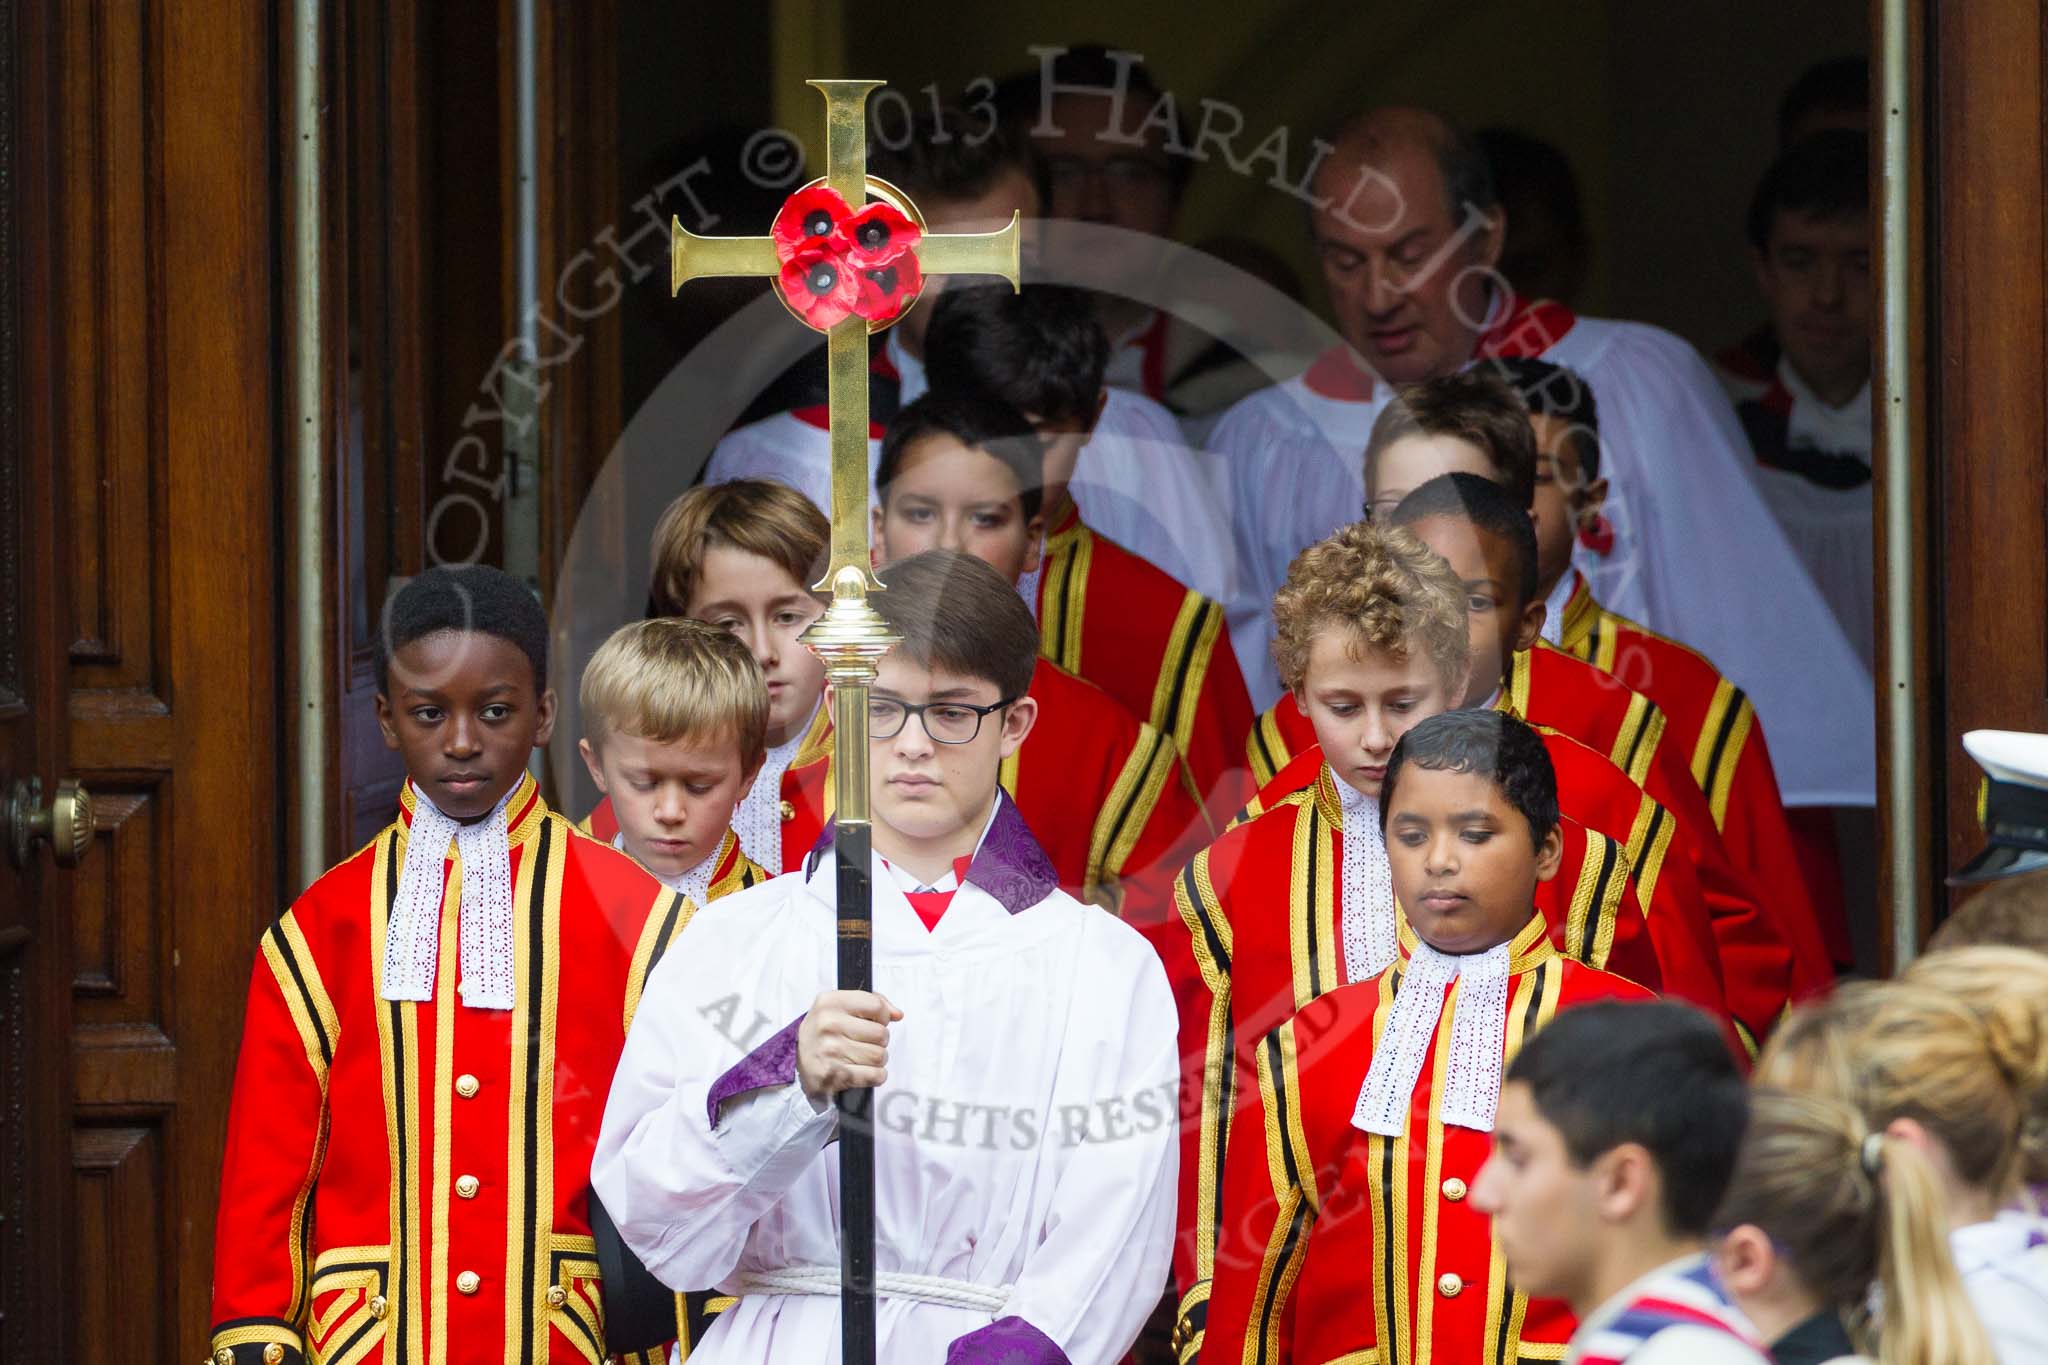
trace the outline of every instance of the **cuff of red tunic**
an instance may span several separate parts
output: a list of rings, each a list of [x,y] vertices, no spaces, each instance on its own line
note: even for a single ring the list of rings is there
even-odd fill
[[[798,1031],[806,1015],[802,1014],[743,1058],[719,1077],[710,1088],[707,1098],[707,1116],[710,1128],[716,1130],[721,1108],[727,1101],[754,1090],[791,1084],[797,1080]]]
[[[1072,1365],[1066,1353],[1041,1331],[1019,1316],[1008,1316],[954,1340],[949,1348],[944,1365]]]
[[[213,1365],[305,1365],[302,1339],[295,1325],[285,1319],[249,1317],[224,1321],[216,1325],[211,1336],[210,1359]]]
[[[1199,1357],[1205,1337],[1206,1317],[1212,1282],[1201,1279],[1179,1301],[1170,1347],[1180,1365],[1189,1365]]]

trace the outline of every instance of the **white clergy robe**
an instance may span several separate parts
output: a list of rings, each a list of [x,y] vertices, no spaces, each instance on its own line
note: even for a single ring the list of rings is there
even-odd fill
[[[1614,547],[1603,555],[1578,546],[1574,561],[1603,605],[1697,649],[1747,692],[1767,727],[1782,793],[1788,805],[1869,804],[1875,799],[1874,700],[1870,675],[1755,486],[1751,454],[1733,409],[1703,359],[1681,339],[1651,325],[1576,316],[1554,305],[1514,312],[1482,342],[1482,353],[1534,355],[1571,370],[1592,386],[1598,409]],[[1266,617],[1243,632],[1271,640],[1270,603],[1294,554],[1363,514],[1363,454],[1373,423],[1395,392],[1333,353],[1296,377],[1234,404],[1212,433],[1247,594],[1267,603]],[[1267,650],[1248,642],[1238,650],[1256,706],[1269,706],[1281,690]]]
[[[934,930],[927,930],[878,856],[873,871],[875,988],[905,1015],[890,1027],[888,1081],[874,1093],[879,1358],[894,1365],[1003,1360],[1022,1365],[1113,1365],[1135,1340],[1168,1279],[1177,1155],[1176,1012],[1156,953],[1123,922],[1056,889],[1050,865],[1006,797],[965,878]],[[840,1264],[836,1107],[813,1105],[794,1076],[800,1018],[836,979],[835,863],[827,850],[801,870],[706,906],[651,976],[615,1079],[593,1166],[593,1183],[628,1244],[658,1278],[673,1287],[739,1293],[691,1355],[692,1365],[839,1360],[839,1305],[834,1295],[748,1290],[747,1278]],[[890,1275],[935,1276],[1008,1294],[999,1307],[938,1305],[887,1291]]]
[[[1172,412],[1143,395],[1112,387],[1094,433],[1081,451],[1070,484],[1071,494],[1087,526],[1144,558],[1183,584],[1231,610],[1241,596],[1228,525],[1222,514],[1213,463],[1206,454],[1189,448]],[[703,480],[712,484],[745,478],[773,478],[793,487],[830,514],[830,438],[824,407],[781,412],[729,432],[713,449]],[[912,402],[926,390],[923,366],[895,343],[893,334],[878,375],[897,374],[901,403]],[[870,494],[880,451],[881,423],[871,424],[869,447]]]
[[[1756,457],[1752,471],[1761,492],[1867,668],[1875,668],[1874,512],[1872,472],[1873,417],[1870,381],[1841,407],[1830,407],[1810,387],[1787,356],[1781,356],[1775,369],[1762,381],[1723,365],[1718,373],[1735,405]]]

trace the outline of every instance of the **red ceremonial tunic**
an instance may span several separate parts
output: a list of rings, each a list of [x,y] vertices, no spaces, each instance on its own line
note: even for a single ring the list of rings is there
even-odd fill
[[[1225,625],[1222,608],[1083,523],[1072,502],[1046,536],[1036,603],[1042,655],[1104,689],[1133,713],[1173,739],[1184,757],[1206,811],[1218,826],[1235,813],[1254,784],[1246,778],[1241,756],[1255,716]]]
[[[1772,905],[1732,863],[1699,789],[1663,742],[1664,716],[1654,705],[1607,674],[1554,648],[1540,646],[1516,653],[1499,705],[1537,727],[1556,730],[1603,754],[1667,812],[1675,827],[1669,841],[1693,871],[1707,908],[1729,1014],[1744,1031],[1751,1055],[1794,997],[1824,989],[1831,977],[1824,951],[1817,962],[1789,950]],[[1260,719],[1250,749],[1256,771],[1283,764],[1314,741],[1313,725],[1290,693]],[[1576,807],[1566,774],[1559,772],[1560,806],[1583,822],[1627,843],[1641,873],[1641,845],[1605,820]]]
[[[1189,937],[1196,973],[1173,976],[1180,1021],[1184,1117],[1175,1269],[1182,1296],[1176,1337],[1186,1346],[1200,1339],[1220,1221],[1236,1215],[1219,1203],[1222,1162],[1252,1068],[1251,1044],[1297,1009],[1347,981],[1342,941],[1343,812],[1335,778],[1316,750],[1302,758],[1315,763],[1300,785],[1196,855],[1175,886],[1175,904]],[[1576,960],[1626,973],[1653,989],[1664,983],[1639,903],[1633,897],[1627,859],[1614,840],[1567,820],[1561,875],[1538,888],[1538,907],[1560,950]]]
[[[1470,1204],[1470,1189],[1491,1150],[1489,1133],[1444,1123],[1438,1111],[1459,987],[1449,985],[1401,1135],[1390,1138],[1358,1130],[1351,1118],[1395,998],[1409,949],[1404,935],[1402,959],[1371,981],[1345,986],[1308,1004],[1257,1043],[1256,1077],[1222,1180],[1224,1223],[1202,1360],[1216,1362],[1506,1362],[1559,1359],[1575,1325],[1562,1301],[1529,1299],[1510,1284],[1490,1219]],[[1646,998],[1641,986],[1561,956],[1535,920],[1512,941],[1503,1066],[1558,1012],[1602,1000]]]
[[[515,906],[516,1002],[511,1010],[467,1009],[457,999],[460,865],[449,857],[433,999],[392,1003],[379,998],[385,936],[416,800],[408,784],[398,819],[362,850],[321,877],[265,931],[253,975],[230,1115],[217,1227],[212,1352],[253,1365],[275,1344],[286,1361],[492,1364],[602,1360],[600,1277],[588,1217],[589,1166],[630,1013],[649,972],[685,918],[686,899],[663,888],[627,856],[578,834],[523,775],[506,810]]]
[[[1776,892],[1786,923],[1806,938],[1809,926],[1820,942],[1797,945],[1803,958],[1820,952],[1829,961],[1846,961],[1850,956],[1844,910],[1837,895],[1823,912],[1808,892],[1794,833],[1783,804],[1762,727],[1747,696],[1699,652],[1606,609],[1593,596],[1584,578],[1573,570],[1571,592],[1562,614],[1557,648],[1612,675],[1652,699],[1666,717],[1665,744],[1688,759],[1690,773],[1701,790],[1731,858],[1755,886]]]
[[[1566,872],[1573,867],[1569,834],[1576,827],[1617,848],[1630,889],[1630,903],[1644,918],[1644,936],[1657,964],[1651,974],[1615,962],[1594,963],[1705,1009],[1726,1021],[1731,1018],[1709,907],[1670,814],[1610,762],[1580,742],[1553,730],[1536,727],[1556,774],[1567,845]],[[1312,744],[1268,784],[1247,808],[1250,812],[1314,781],[1326,768],[1320,747]],[[1565,871],[1552,881],[1538,886],[1537,907],[1559,923],[1578,891]],[[1731,1031],[1730,1046],[1746,1058],[1748,1050]],[[1672,841],[1679,840],[1680,857],[1671,857]]]

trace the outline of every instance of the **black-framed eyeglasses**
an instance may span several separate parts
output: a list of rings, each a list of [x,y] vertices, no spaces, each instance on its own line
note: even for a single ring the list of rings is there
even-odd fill
[[[877,740],[893,739],[902,731],[910,715],[916,714],[929,737],[937,743],[958,745],[971,742],[977,737],[984,717],[1001,711],[1021,698],[1005,698],[989,706],[953,701],[910,703],[890,698],[870,697],[868,711],[870,738]]]

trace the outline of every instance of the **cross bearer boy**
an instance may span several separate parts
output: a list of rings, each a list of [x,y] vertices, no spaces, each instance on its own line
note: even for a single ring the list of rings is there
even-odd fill
[[[398,817],[367,846],[319,878],[261,937],[234,1087],[218,1217],[211,1348],[217,1365],[293,1365],[296,1361],[583,1362],[603,1357],[599,1272],[588,1216],[590,1159],[623,1036],[633,966],[659,954],[680,915],[681,896],[660,886],[624,854],[579,835],[545,804],[524,765],[550,734],[556,702],[545,686],[547,619],[526,587],[493,568],[432,569],[392,598],[379,645],[377,710],[384,737],[408,768]]]
[[[1116,1360],[1135,1340],[1167,1275],[1174,1195],[1176,1073],[1173,1004],[1159,960],[1134,929],[1060,891],[1051,864],[999,785],[1000,764],[1031,732],[1037,629],[1013,586],[986,564],[960,553],[928,552],[889,567],[875,604],[904,642],[883,659],[871,694],[874,993],[835,991],[835,867],[823,843],[805,868],[706,907],[691,923],[691,951],[664,959],[637,1014],[599,1141],[596,1185],[634,1252],[672,1288],[712,1285],[739,1296],[692,1352],[697,1365],[837,1358],[838,1165],[825,1152],[840,1122],[832,1097],[851,1087],[874,1087],[879,1358],[900,1365],[1009,1360],[1055,1365]]]

